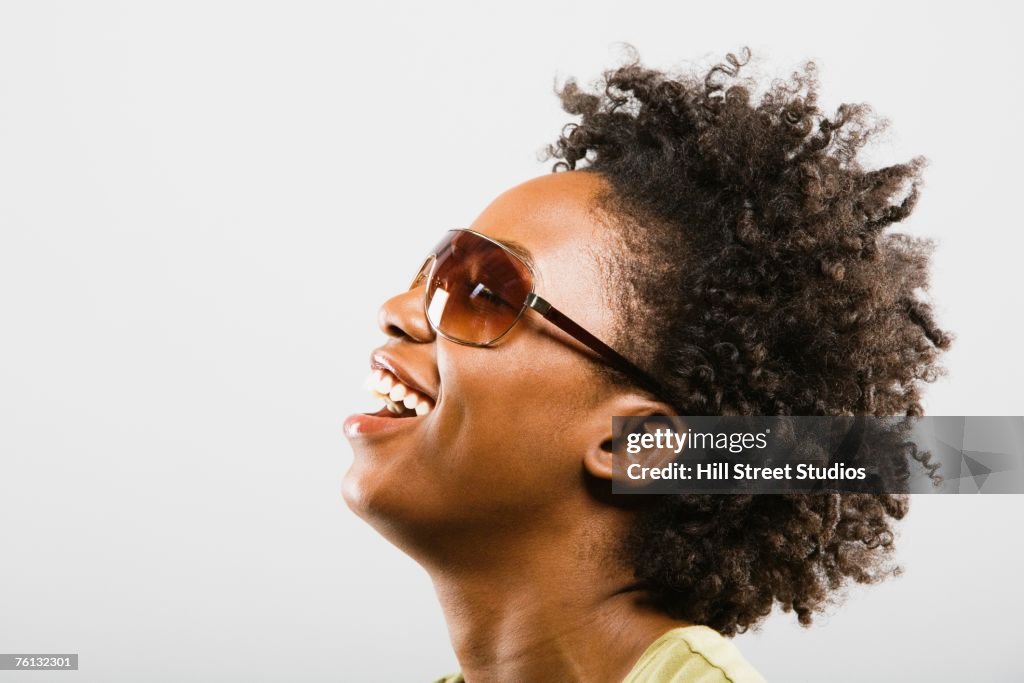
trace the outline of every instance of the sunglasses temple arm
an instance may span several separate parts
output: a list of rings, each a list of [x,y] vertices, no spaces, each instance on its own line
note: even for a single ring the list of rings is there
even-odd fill
[[[643,387],[663,400],[666,394],[662,386],[653,378],[595,336],[576,323],[541,297],[531,293],[526,299],[526,306],[531,308],[560,329],[595,352],[611,366],[635,380]]]

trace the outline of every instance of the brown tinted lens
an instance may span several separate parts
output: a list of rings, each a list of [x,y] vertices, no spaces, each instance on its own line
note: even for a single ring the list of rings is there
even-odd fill
[[[532,280],[530,272],[523,263],[493,242],[470,232],[451,231],[438,247],[431,277],[427,285],[426,299],[427,315],[432,325],[443,334],[459,341],[477,344],[488,344],[505,334],[516,322],[532,289]]]

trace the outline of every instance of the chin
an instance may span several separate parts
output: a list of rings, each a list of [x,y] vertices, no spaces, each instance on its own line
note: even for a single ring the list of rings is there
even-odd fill
[[[428,473],[421,471],[412,474],[396,464],[402,462],[401,458],[383,461],[356,448],[353,463],[342,479],[341,493],[347,507],[390,543],[424,567],[443,562],[465,544],[458,541],[467,535],[467,526],[479,525],[479,520],[467,519],[466,510],[448,490],[442,481],[431,487]]]
[[[357,450],[353,463],[342,479],[341,493],[347,507],[355,514],[395,544],[404,547],[400,539],[416,535],[416,529],[423,526],[426,511],[421,509],[427,495],[411,489],[409,480],[400,478],[402,470],[364,454],[360,455]]]
[[[342,497],[345,503],[350,510],[360,517],[364,517],[363,511],[364,507],[365,495],[364,491],[360,484],[358,477],[352,473],[357,466],[353,464],[343,477],[341,489]]]
[[[376,526],[375,522],[385,521],[403,512],[398,507],[402,501],[394,499],[401,497],[395,494],[400,487],[394,484],[389,485],[379,467],[372,459],[357,452],[352,464],[342,479],[341,493],[347,507],[359,517]]]

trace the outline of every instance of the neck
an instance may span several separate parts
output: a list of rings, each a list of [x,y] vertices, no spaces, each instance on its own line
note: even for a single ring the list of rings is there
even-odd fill
[[[528,534],[514,541],[476,545],[488,551],[479,563],[444,569],[438,563],[430,572],[447,621],[452,642],[466,683],[536,681],[621,681],[652,642],[669,629],[686,624],[657,612],[644,604],[645,595],[633,585],[631,570],[609,560],[611,548],[599,548],[625,529],[610,529],[608,524],[592,524],[567,534],[564,527],[548,533]]]

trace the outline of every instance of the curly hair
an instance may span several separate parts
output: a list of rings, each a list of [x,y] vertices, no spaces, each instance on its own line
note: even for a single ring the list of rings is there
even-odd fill
[[[754,99],[757,83],[739,74],[750,58],[749,48],[700,74],[671,74],[642,66],[632,47],[632,60],[605,73],[597,92],[587,92],[571,79],[556,91],[566,112],[583,118],[564,127],[558,141],[545,149],[555,172],[576,170],[600,174],[607,182],[594,207],[612,227],[610,255],[602,261],[620,323],[614,341],[663,384],[682,415],[921,415],[921,385],[945,373],[937,359],[953,338],[939,327],[924,294],[933,242],[885,230],[909,215],[918,199],[923,157],[873,170],[862,167],[857,154],[885,124],[864,104],[842,104],[830,118],[818,110],[816,65],[809,61],[787,79],[775,79]],[[778,604],[805,625],[851,581],[870,584],[900,570],[892,564],[893,524],[908,512],[906,495],[836,493],[779,495],[662,495],[643,507],[624,547],[638,582],[665,613],[733,635],[755,625]]]

